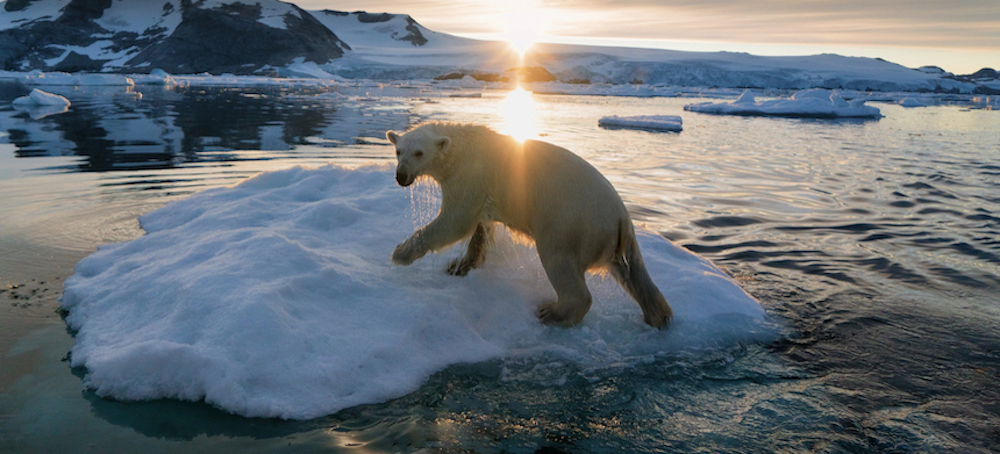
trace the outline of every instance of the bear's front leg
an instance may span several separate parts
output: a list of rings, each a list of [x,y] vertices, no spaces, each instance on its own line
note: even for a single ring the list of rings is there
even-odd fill
[[[459,196],[455,196],[443,186],[442,208],[437,217],[427,225],[420,229],[403,243],[396,247],[393,253],[392,262],[398,265],[408,265],[419,259],[431,251],[437,251],[471,235],[477,227],[482,203],[477,201],[475,193],[466,193]]]
[[[404,242],[398,245],[393,252],[392,257],[392,264],[406,266],[423,257],[428,252],[425,243],[422,239],[421,231],[418,231]]]

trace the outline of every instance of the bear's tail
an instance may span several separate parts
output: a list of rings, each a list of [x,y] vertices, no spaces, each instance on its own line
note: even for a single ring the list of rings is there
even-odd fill
[[[653,327],[661,328],[667,325],[672,317],[672,310],[662,294],[653,282],[648,273],[637,242],[631,221],[627,217],[619,224],[619,244],[610,268],[611,273],[619,283],[639,304],[643,312],[645,322]]]

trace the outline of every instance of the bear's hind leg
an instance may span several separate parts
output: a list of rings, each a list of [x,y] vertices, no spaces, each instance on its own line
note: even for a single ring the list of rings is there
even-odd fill
[[[557,301],[544,304],[537,309],[536,315],[543,324],[548,324],[568,327],[578,324],[590,309],[592,302],[592,297],[586,285],[585,274],[585,269],[581,268],[575,258],[568,256],[554,256],[544,255],[539,251],[541,261],[547,275],[557,294]]]
[[[465,255],[452,261],[447,270],[448,274],[458,276],[464,276],[471,270],[481,265],[484,260],[489,244],[492,239],[492,235],[493,227],[491,223],[484,222],[480,222],[472,236]]]

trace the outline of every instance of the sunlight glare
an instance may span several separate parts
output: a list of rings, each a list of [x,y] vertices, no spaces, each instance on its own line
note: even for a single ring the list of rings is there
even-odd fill
[[[501,115],[503,123],[499,132],[512,136],[518,141],[522,142],[527,139],[537,137],[537,131],[535,123],[536,117],[535,113],[536,105],[532,93],[519,86],[511,91],[501,103]]]
[[[503,27],[505,31],[503,37],[519,54],[523,58],[527,50],[542,36],[545,25],[543,20],[546,16],[545,11],[536,7],[529,1],[515,1],[510,10],[502,15]]]

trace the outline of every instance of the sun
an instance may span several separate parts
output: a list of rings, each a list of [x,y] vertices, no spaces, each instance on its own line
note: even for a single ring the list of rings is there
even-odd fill
[[[511,47],[517,51],[522,58],[531,46],[543,36],[546,25],[547,14],[545,10],[534,6],[532,1],[515,1],[509,10],[502,15],[503,39],[509,43]]]

